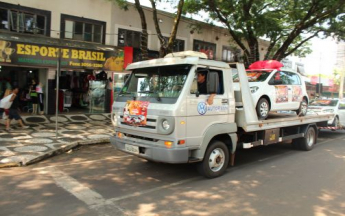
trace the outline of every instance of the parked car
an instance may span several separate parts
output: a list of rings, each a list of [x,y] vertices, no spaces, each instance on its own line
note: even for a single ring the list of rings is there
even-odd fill
[[[345,124],[345,100],[335,99],[315,99],[310,102],[309,107],[308,113],[314,114],[315,113],[333,113],[334,117],[330,120],[328,121],[328,125],[331,126],[336,127],[340,127]]]
[[[259,119],[263,120],[267,118],[270,111],[289,111],[291,110],[297,113],[297,115],[302,116],[306,115],[308,107],[308,101],[309,101],[306,89],[305,83],[299,74],[293,71],[283,69],[282,71],[274,69],[256,69],[254,70],[247,70],[247,75],[251,91],[254,104],[256,104],[256,111]],[[234,86],[235,90],[240,90],[237,73],[233,75]]]

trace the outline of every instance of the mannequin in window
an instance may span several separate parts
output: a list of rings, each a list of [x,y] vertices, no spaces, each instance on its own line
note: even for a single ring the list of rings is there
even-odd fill
[[[36,79],[32,79],[32,82],[30,88],[30,95],[32,103],[32,114],[37,114],[38,102],[38,95],[36,91],[37,84],[35,80]]]
[[[40,110],[39,114],[42,115],[44,114],[44,110],[43,95],[44,97],[43,92],[43,86],[41,82],[39,82],[39,83],[36,87],[37,96],[40,109]]]

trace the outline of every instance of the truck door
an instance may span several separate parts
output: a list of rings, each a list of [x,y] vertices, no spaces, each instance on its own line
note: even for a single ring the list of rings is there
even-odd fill
[[[228,121],[229,106],[228,94],[224,87],[224,75],[222,70],[218,70],[198,67],[196,71],[192,86],[186,100],[187,106],[187,128],[188,144],[197,146],[201,144],[200,140],[209,126],[213,124],[219,123],[223,123]],[[219,79],[219,84],[218,89],[216,94],[207,94],[207,76],[208,72],[217,72]],[[213,97],[213,103],[209,105],[208,100],[211,97]],[[198,73],[198,71],[203,71],[203,73]]]

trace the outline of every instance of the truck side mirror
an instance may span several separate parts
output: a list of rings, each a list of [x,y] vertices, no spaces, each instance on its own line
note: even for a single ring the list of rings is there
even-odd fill
[[[217,72],[209,72],[207,76],[207,93],[210,94],[216,94],[218,90],[219,84],[219,77]]]

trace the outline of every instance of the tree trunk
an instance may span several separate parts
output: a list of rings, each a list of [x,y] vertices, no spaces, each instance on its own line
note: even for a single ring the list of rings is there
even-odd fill
[[[135,6],[138,11],[138,12],[140,16],[142,28],[142,31],[140,43],[141,56],[141,60],[147,60],[148,58],[148,40],[147,25],[145,15],[143,10],[140,4],[139,0],[135,0]]]
[[[158,20],[157,11],[156,7],[155,0],[150,0],[152,8],[153,8],[153,19],[157,35],[158,38],[160,42],[160,46],[159,55],[161,58],[165,56],[167,52],[166,53],[167,47],[167,41],[162,34],[160,28]]]
[[[183,6],[184,4],[184,0],[180,0],[178,5],[178,9],[174,20],[174,24],[171,32],[167,47],[167,53],[171,53],[173,51],[173,47],[176,37],[179,23],[181,18]]]

